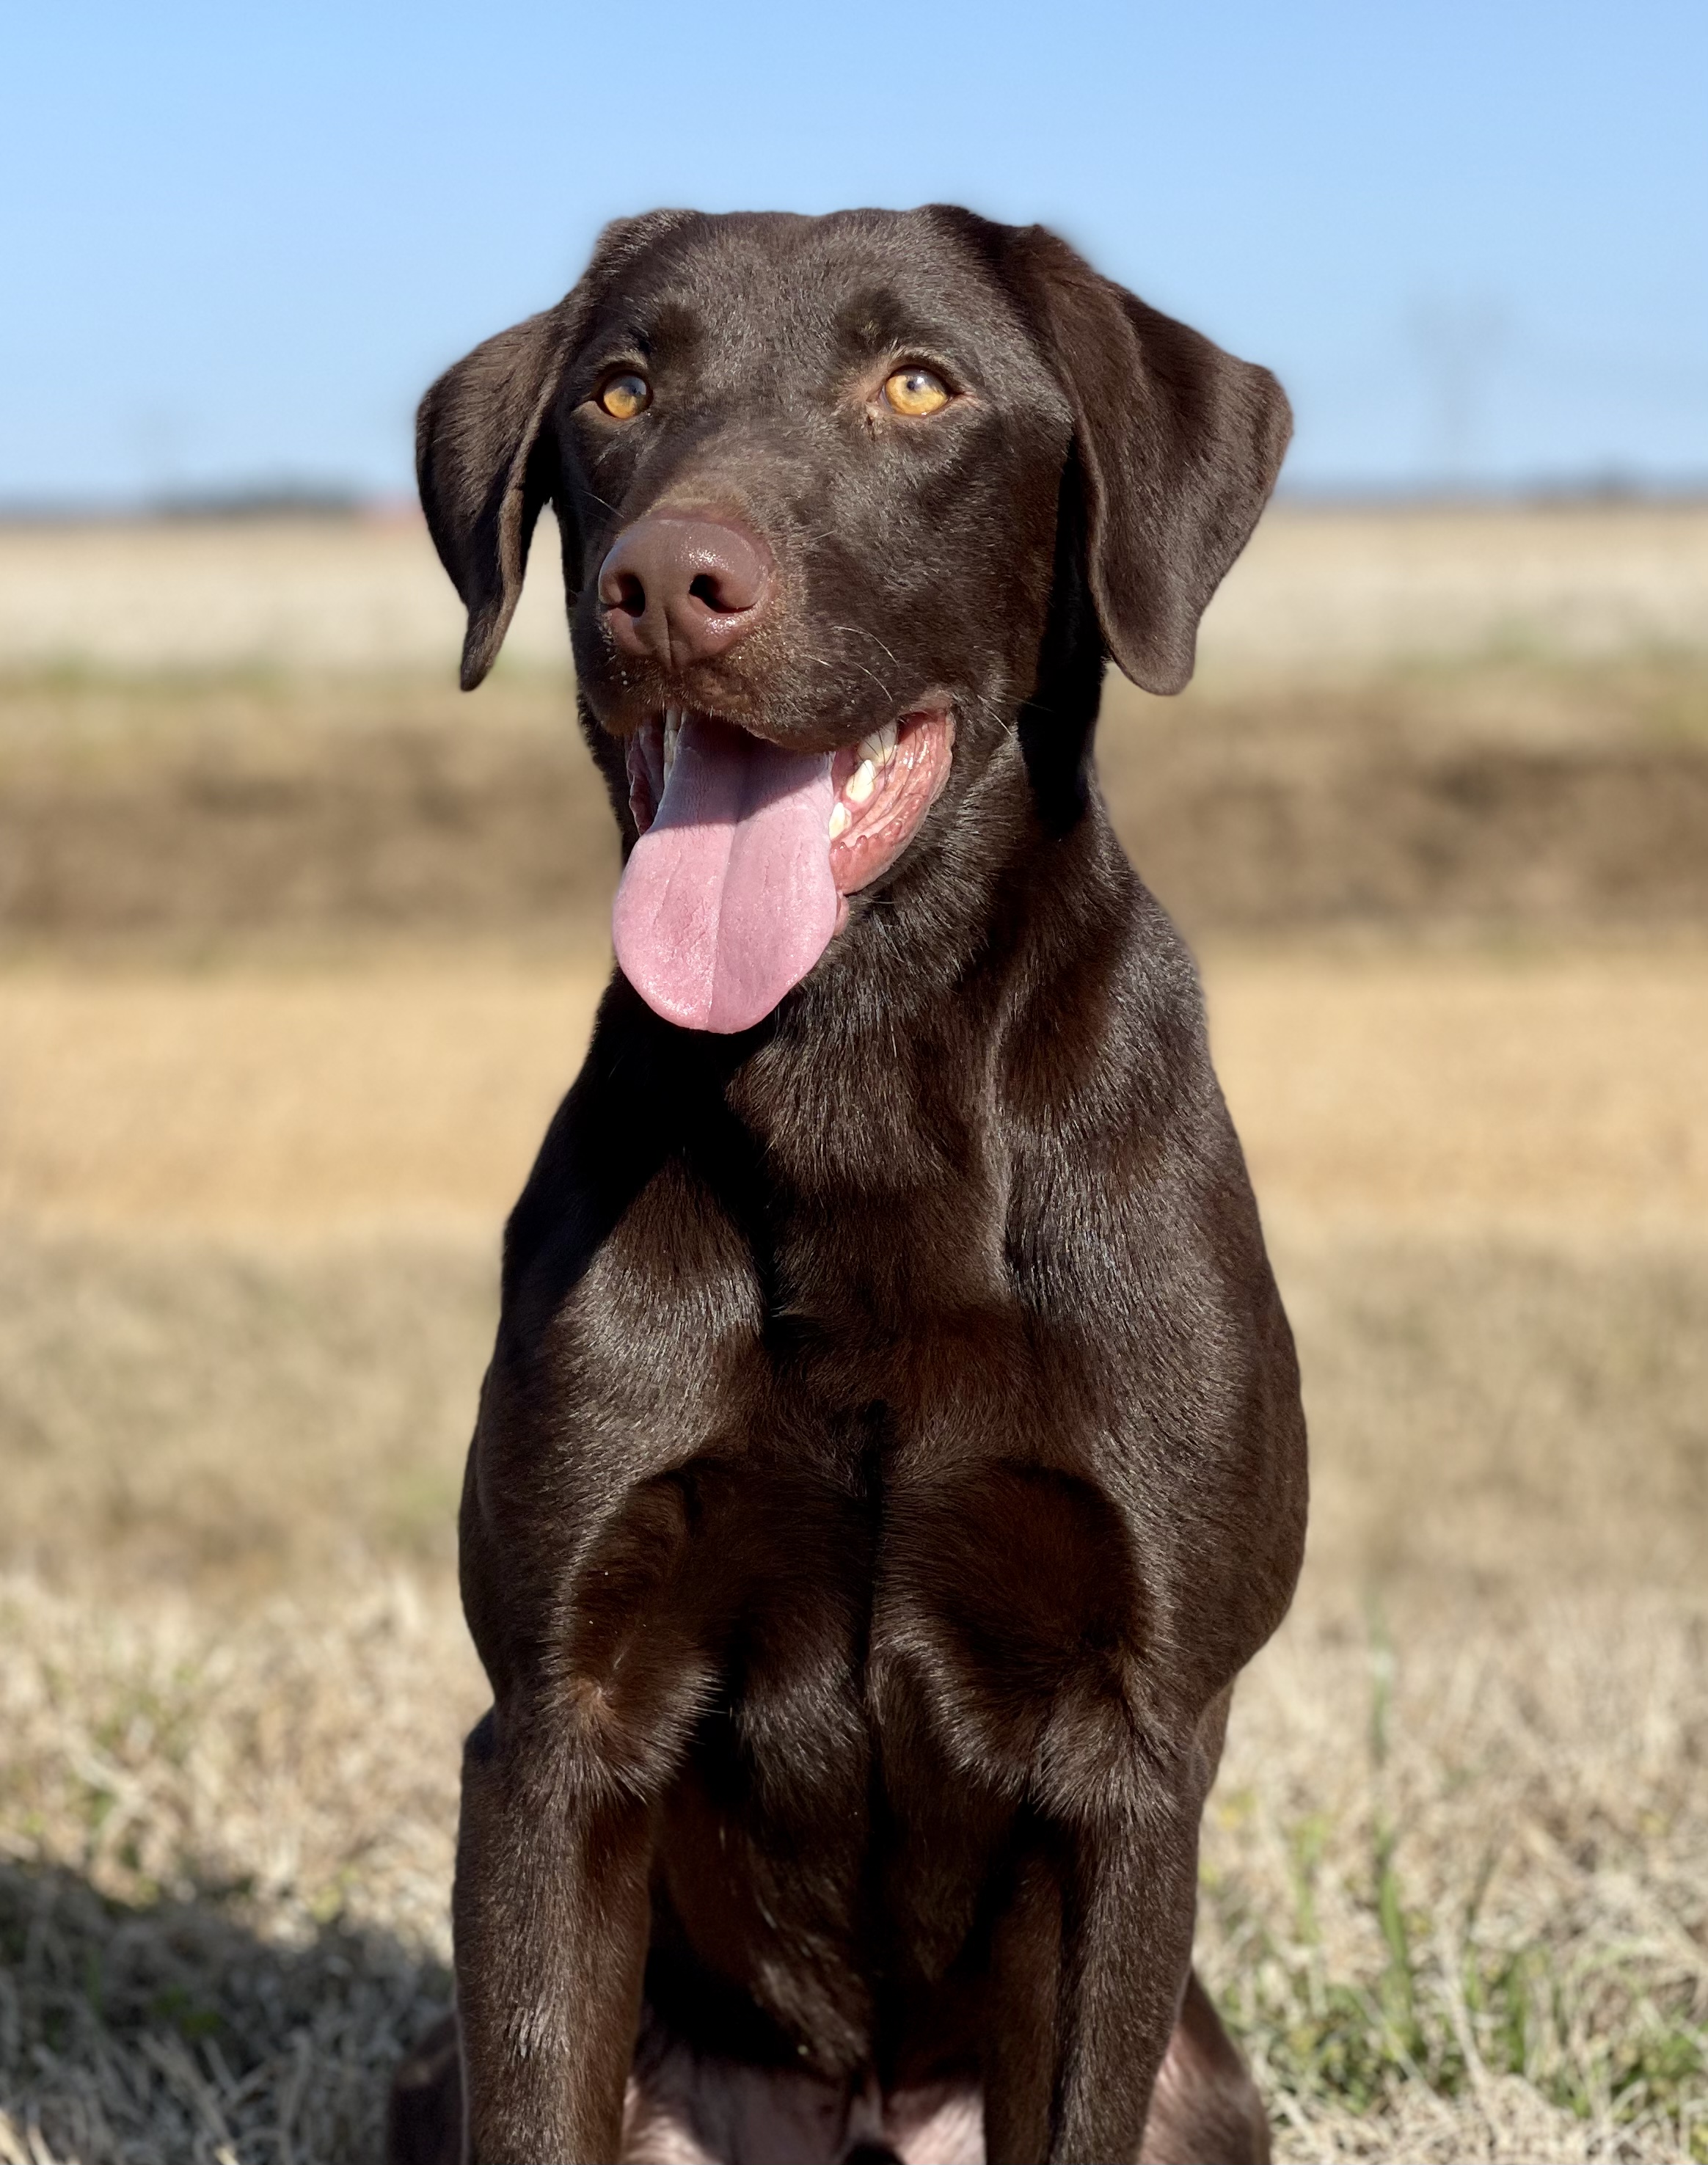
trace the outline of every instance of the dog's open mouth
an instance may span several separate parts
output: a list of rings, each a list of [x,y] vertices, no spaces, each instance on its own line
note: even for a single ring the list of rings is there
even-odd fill
[[[846,916],[846,896],[869,884],[892,864],[918,828],[949,774],[954,730],[947,708],[912,710],[853,746],[830,754],[792,751],[707,714],[671,708],[628,739],[630,803],[640,835],[619,888],[613,917],[616,956],[625,977],[658,1014],[683,1026],[730,1034],[756,1024],[812,969]]]

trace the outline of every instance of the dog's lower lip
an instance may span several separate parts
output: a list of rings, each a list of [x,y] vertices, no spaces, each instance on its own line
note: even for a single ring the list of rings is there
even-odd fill
[[[892,866],[912,840],[948,777],[954,737],[953,715],[946,705],[912,709],[833,756],[831,775],[836,788],[828,827],[832,876],[845,896],[867,887]]]

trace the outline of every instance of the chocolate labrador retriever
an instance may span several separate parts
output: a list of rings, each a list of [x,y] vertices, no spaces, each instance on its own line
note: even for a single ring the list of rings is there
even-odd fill
[[[390,2128],[394,2160],[912,2161],[1253,2160],[1268,2155],[1262,2106],[1191,1966],[1199,1829],[1237,1674],[1284,1615],[1300,1562],[1307,1485],[1295,1362],[1240,1151],[1211,1068],[1192,961],[1115,840],[1091,762],[1104,659],[1152,693],[1185,685],[1200,613],[1249,535],[1276,477],[1290,422],[1277,383],[1104,279],[1054,235],[936,208],[814,218],[662,213],[612,226],[567,299],[477,349],[426,394],[418,463],[431,535],[468,610],[464,686],[493,666],[544,503],[561,529],[583,727],[609,787],[627,860],[614,912],[617,964],[588,1052],[507,1227],[501,1321],[469,1459],[461,1522],[461,1587],[494,1702],[467,1743],[454,1899],[457,2023],[399,2076]]]

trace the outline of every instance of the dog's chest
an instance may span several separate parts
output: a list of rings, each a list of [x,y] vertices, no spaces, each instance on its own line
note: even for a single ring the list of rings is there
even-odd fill
[[[757,1196],[685,1153],[670,1159],[614,1229],[560,1314],[554,1337],[569,1488],[585,1502],[567,1592],[577,1720],[593,1709],[604,1739],[644,1738],[672,1757],[658,1863],[664,1894],[693,1951],[809,2037],[858,2032],[862,1979],[898,1970],[941,1979],[965,1942],[1020,1807],[1049,1807],[1059,1769],[1130,1748],[1132,1663],[1144,1623],[1120,1513],[1069,1442],[1104,1425],[1084,1409],[1090,1364],[1017,1290],[1009,1258],[1007,1167],[965,1118],[859,1165],[766,1162],[772,1177]]]
[[[1128,1568],[1121,1517],[1077,1438],[1109,1433],[1082,1337],[1047,1320],[1015,1292],[1002,1235],[1002,1181],[970,1151],[961,1182],[893,1183],[880,1205],[857,1194],[845,1209],[780,1188],[767,1199],[762,1235],[681,1165],[663,1172],[609,1241],[562,1317],[557,1371],[577,1462],[566,1472],[605,1528],[582,1549],[575,1601],[603,1609],[616,1556],[657,1557],[632,1579],[626,1560],[614,1583],[635,1585],[635,1614],[598,1633],[667,1630],[716,1674],[719,1704],[773,1749],[793,1745],[798,1730],[767,1710],[813,1704],[840,1736],[879,1737],[900,1709],[926,1641],[949,1649],[967,1696],[979,1698],[984,1671],[1053,1688],[1054,1670],[1125,1630],[1125,1592],[1105,1617],[1097,1604]],[[804,1750],[823,1756],[827,1741],[808,1721],[798,1728]],[[624,1475],[610,1458],[619,1437],[630,1462]]]
[[[672,1599],[699,1588],[699,1611],[682,1636],[703,1667],[703,1710],[667,1799],[659,1869],[672,1910],[698,1959],[740,1983],[789,2029],[815,2038],[859,2031],[867,1980],[909,1975],[935,1991],[963,1949],[1022,1802],[1043,1803],[1070,1733],[1081,1755],[1127,1747],[1129,1667],[1140,1605],[1112,1512],[1087,1485],[1060,1476],[971,1457],[925,1471],[876,1442],[876,1420],[862,1479],[768,1462],[696,1469],[691,1531]]]

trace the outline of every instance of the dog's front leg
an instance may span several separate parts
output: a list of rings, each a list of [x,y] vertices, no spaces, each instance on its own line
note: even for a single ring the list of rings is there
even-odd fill
[[[595,2165],[619,2157],[625,2093],[636,2035],[649,1933],[652,1815],[646,1801],[589,1778],[588,1768],[520,1709],[490,1713],[471,1735],[465,1753],[453,1915],[467,2120],[465,2165]]]
[[[1133,2165],[1140,2159],[1149,2106],[1189,1974],[1195,1892],[1196,1815],[1157,1804],[1137,1820],[1114,1813],[1056,1830],[1026,1861],[993,1942],[994,2027],[986,2076],[986,2149],[992,2165],[1083,2165],[1088,2159]]]

